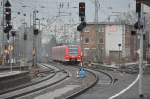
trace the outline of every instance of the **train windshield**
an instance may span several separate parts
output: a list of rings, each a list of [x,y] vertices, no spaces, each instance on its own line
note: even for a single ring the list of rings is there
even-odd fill
[[[69,49],[69,54],[74,56],[78,55],[78,48],[76,47],[72,47],[70,48]]]

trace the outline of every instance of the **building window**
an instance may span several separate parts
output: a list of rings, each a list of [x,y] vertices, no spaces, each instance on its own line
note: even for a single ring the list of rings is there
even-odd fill
[[[101,32],[105,32],[105,27],[103,25],[101,28]]]
[[[85,43],[89,43],[89,38],[85,38]]]
[[[100,44],[103,44],[104,42],[103,38],[100,38],[99,41]]]
[[[103,26],[99,26],[98,31],[99,32],[105,32],[105,27]]]

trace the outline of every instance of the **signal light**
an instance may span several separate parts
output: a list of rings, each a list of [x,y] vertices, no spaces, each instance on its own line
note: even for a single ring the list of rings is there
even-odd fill
[[[144,26],[140,24],[140,26],[138,21],[134,24],[134,28],[137,29],[142,29],[143,27]]]
[[[4,29],[4,33],[10,33],[8,32],[12,29],[12,25],[7,24],[7,25]]]
[[[11,8],[5,8],[5,19],[8,21],[12,20],[11,19]]]
[[[8,33],[10,31],[8,29],[4,28],[3,32],[4,30],[4,33]]]
[[[140,0],[136,0],[136,12],[139,13],[141,12],[141,1]]]
[[[85,16],[85,2],[79,2],[79,14],[80,18],[81,16]]]
[[[11,7],[10,9],[11,5],[10,2],[7,0],[4,6],[5,6],[5,7],[4,13],[5,17],[6,22],[5,20],[6,23],[6,27],[4,27],[4,31],[3,29],[4,33],[8,33],[7,35],[7,39],[9,39],[9,31],[12,29],[12,25],[10,25],[11,23]]]
[[[86,22],[84,22],[80,23],[77,27],[78,32],[79,31],[83,31],[83,30],[86,26]]]
[[[12,29],[12,25],[8,24],[7,23],[6,29],[8,29],[10,31]]]
[[[38,35],[39,31],[38,29],[34,29],[34,35]]]
[[[79,2],[79,15],[81,23],[77,26],[77,30],[81,32],[81,30],[82,32],[85,27],[86,27],[85,16],[85,2]]]
[[[5,4],[5,7],[11,7],[11,5],[9,1],[7,0]]]

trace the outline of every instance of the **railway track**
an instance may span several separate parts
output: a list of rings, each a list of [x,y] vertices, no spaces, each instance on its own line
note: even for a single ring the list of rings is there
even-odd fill
[[[93,74],[93,71],[88,70],[87,75],[87,77],[83,79],[77,78],[76,75],[76,71],[79,70],[77,66],[73,66],[67,65],[67,66],[57,63],[53,63],[51,64],[55,64],[56,67],[62,70],[62,69],[67,71],[69,75],[69,77],[67,79],[52,86],[50,86],[44,89],[29,94],[24,97],[18,98],[21,99],[57,99],[55,98],[60,99],[72,99],[72,97],[74,97],[79,94],[85,91],[93,86],[97,82],[97,78],[95,74],[94,72]],[[62,90],[64,91],[61,91]]]
[[[46,74],[48,73],[52,73],[52,75],[50,76],[44,77],[40,79],[32,79],[30,83],[25,84],[18,86],[14,88],[7,89],[0,92],[0,95],[13,91],[24,88],[30,86],[34,85],[35,84],[39,83],[52,77],[55,75],[55,71],[53,69],[49,68],[47,68]],[[38,74],[39,78],[41,75],[40,74],[45,72],[43,71],[44,72],[39,72],[39,75]],[[47,75],[45,75],[45,76],[46,76]],[[38,78],[38,77],[37,76],[37,78]]]
[[[91,70],[87,70],[87,74],[86,78],[82,79],[76,77],[76,71],[80,70],[78,66],[69,66],[71,65],[65,66],[60,64],[52,63],[50,64],[39,64],[41,68],[43,68],[47,74],[48,71],[46,70],[49,68],[50,75],[48,75],[42,78],[41,73],[43,76],[44,70],[43,72],[39,72],[39,74],[38,74],[40,79],[36,82],[37,81],[32,81],[35,83],[25,85],[12,90],[10,90],[6,93],[4,93],[0,95],[0,99],[50,99],[50,98],[49,97],[44,97],[48,94],[52,94],[52,92],[58,91],[64,88],[65,88],[69,91],[67,92],[63,93],[59,95],[59,94],[56,93],[54,97],[55,98],[51,98],[51,99],[54,99],[57,97],[57,99],[71,99],[76,96],[79,95],[87,90],[97,83],[98,79],[96,74],[95,76],[95,72]],[[68,89],[68,88],[72,88],[69,90]]]
[[[88,90],[84,93],[82,93],[77,96],[71,99],[93,99],[91,98],[95,99],[94,96],[91,95],[95,93],[93,92],[97,92],[99,89],[104,91],[106,89],[110,87],[113,82],[113,77],[109,74],[106,72],[102,71],[98,69],[93,69],[98,78],[97,84],[96,82],[95,85],[90,89],[86,89]]]
[[[104,89],[106,88],[106,89],[110,87],[111,85],[115,83],[113,76],[109,73],[108,73],[105,71],[101,70],[98,68],[92,68],[92,70],[86,69],[88,71],[94,75],[97,80],[90,86],[83,89],[78,92],[76,92],[65,98],[63,99],[82,99],[82,95],[87,94],[94,91],[95,89],[95,88],[99,87],[98,88],[100,87]],[[84,99],[89,99],[87,97]],[[79,68],[79,66],[75,67],[78,68]],[[89,98],[90,99],[93,97]]]
[[[67,78],[68,77],[68,73],[59,69],[55,67],[56,68],[52,68],[52,66],[45,65],[43,64],[39,64],[42,65],[44,67],[48,68],[46,69],[50,68],[48,69],[54,71],[50,73],[51,74],[47,76],[42,78],[43,79],[39,79],[35,81],[35,80],[30,83],[26,84],[27,85],[20,86],[16,88],[9,90],[6,91],[2,93],[1,92],[0,99],[15,99],[19,97],[21,97],[27,94],[43,89],[47,87],[55,84]],[[56,79],[52,81],[54,82],[48,82],[52,79],[55,79],[53,78],[60,76],[58,75],[62,75],[62,76],[58,78],[60,79]]]
[[[114,95],[115,94],[119,92],[125,88],[130,84],[131,84],[134,79],[135,79],[136,75],[136,74],[133,75],[125,73],[122,73],[118,71],[102,70],[98,68],[93,70],[97,71],[99,79],[99,80],[96,85],[92,88],[90,89],[86,92],[85,93],[78,96],[72,99],[93,99],[91,98],[96,99],[107,99]]]

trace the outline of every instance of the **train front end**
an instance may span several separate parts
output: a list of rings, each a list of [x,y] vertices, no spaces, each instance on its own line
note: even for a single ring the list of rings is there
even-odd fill
[[[66,57],[69,62],[74,63],[80,63],[81,59],[81,50],[79,46],[68,46],[68,50],[65,52],[68,54],[67,57]]]

